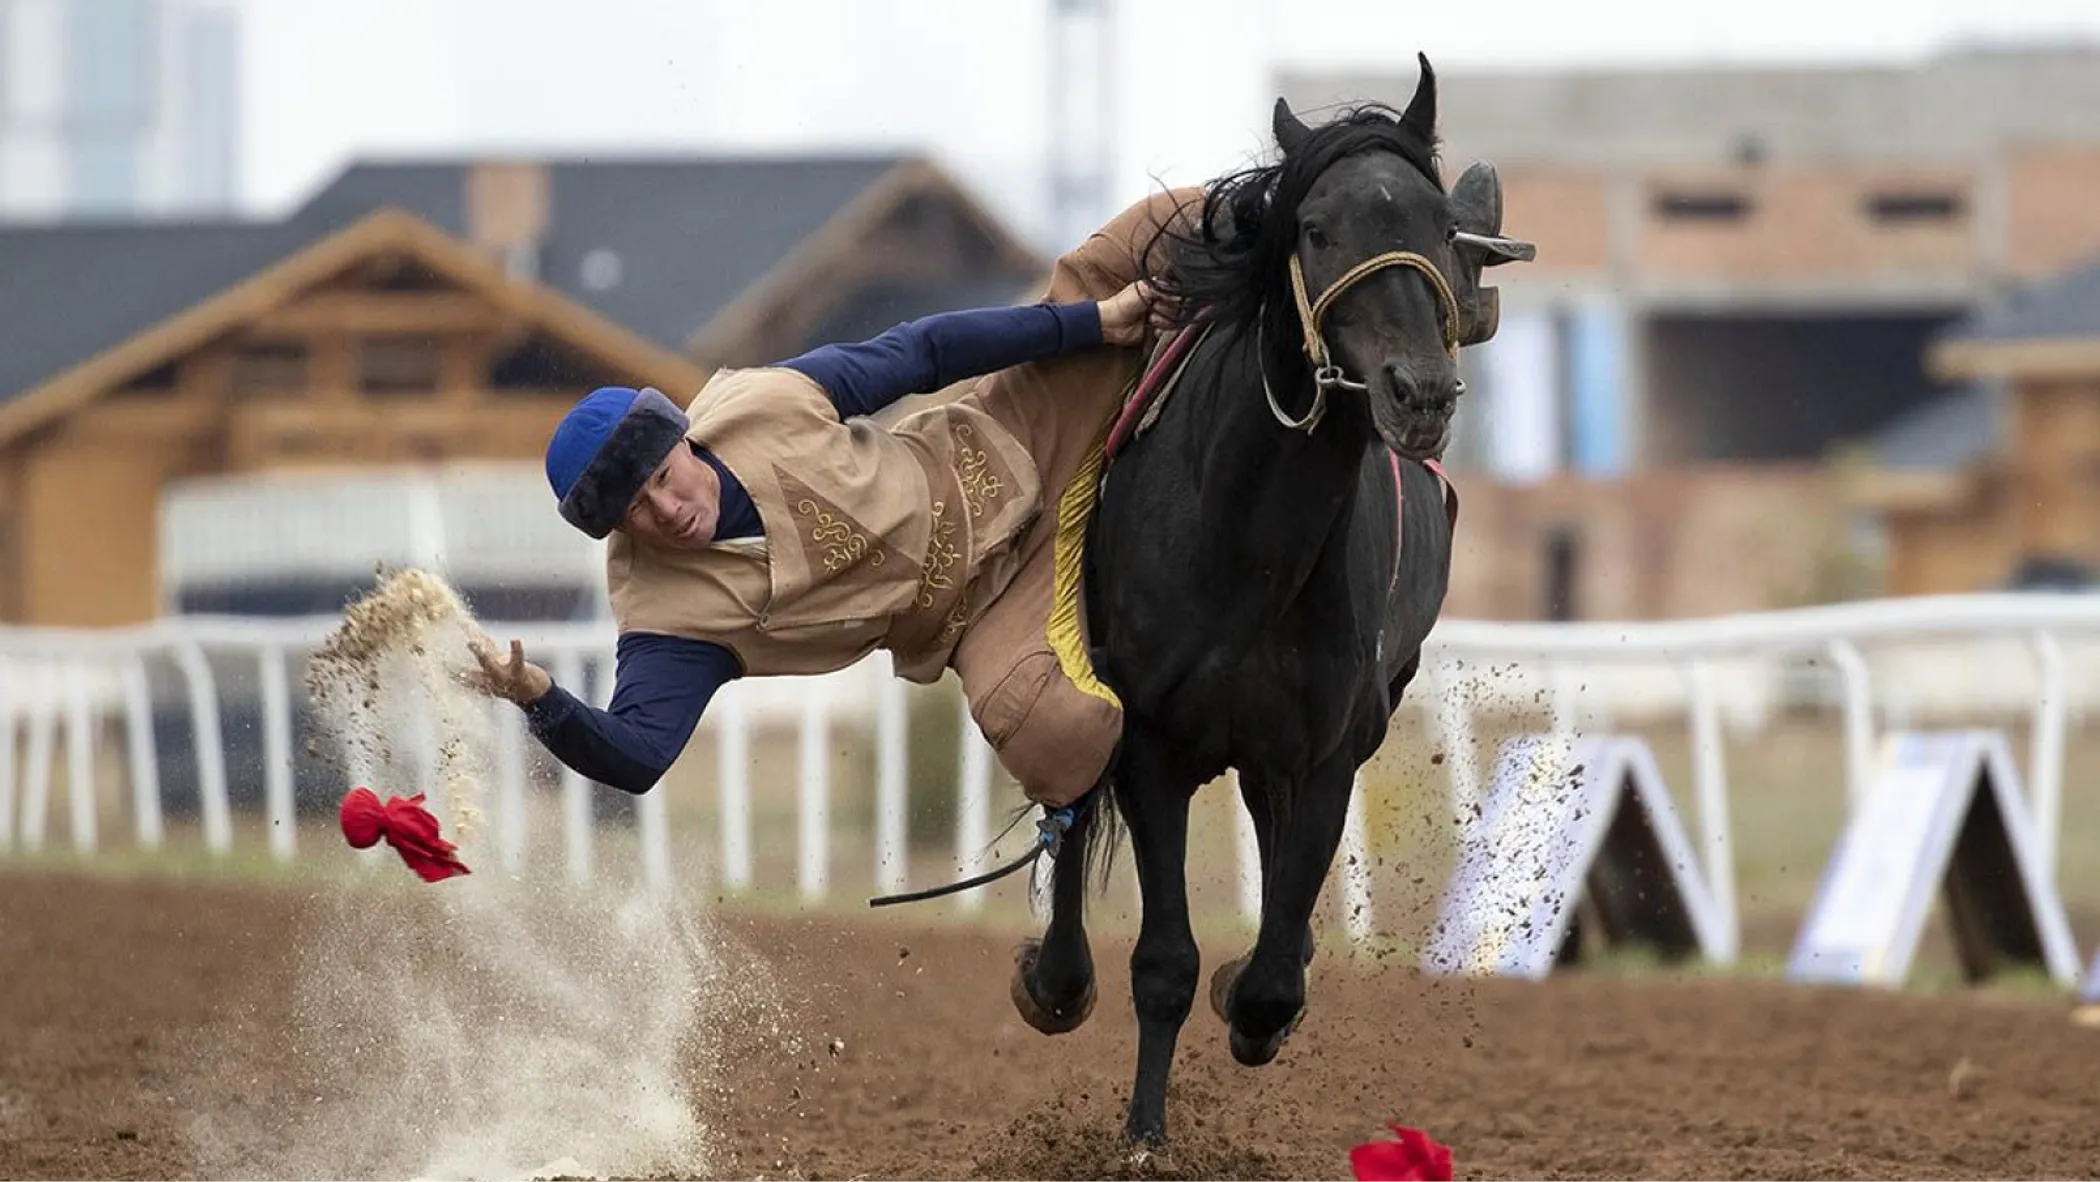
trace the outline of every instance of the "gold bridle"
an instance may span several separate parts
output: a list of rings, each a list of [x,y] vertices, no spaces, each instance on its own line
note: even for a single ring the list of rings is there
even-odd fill
[[[1460,314],[1457,299],[1447,279],[1433,261],[1418,252],[1398,250],[1382,253],[1354,265],[1328,285],[1316,299],[1309,299],[1300,256],[1294,250],[1289,263],[1293,292],[1304,339],[1304,349],[1314,368],[1315,397],[1313,406],[1303,418],[1293,420],[1281,409],[1270,389],[1264,365],[1262,382],[1273,414],[1285,427],[1310,433],[1324,415],[1327,391],[1335,387],[1360,392],[1369,389],[1366,382],[1351,380],[1333,360],[1324,337],[1324,318],[1334,303],[1354,285],[1389,267],[1408,267],[1424,275],[1438,299],[1441,315],[1441,333],[1447,354],[1455,360],[1460,349]]]

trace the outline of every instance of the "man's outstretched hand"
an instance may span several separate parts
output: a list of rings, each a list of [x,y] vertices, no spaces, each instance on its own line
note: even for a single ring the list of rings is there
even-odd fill
[[[508,659],[504,660],[497,655],[493,641],[483,636],[470,639],[469,644],[480,668],[464,673],[463,679],[469,687],[489,696],[504,698],[520,706],[530,705],[553,687],[553,680],[545,670],[525,659],[521,640],[510,641]]]

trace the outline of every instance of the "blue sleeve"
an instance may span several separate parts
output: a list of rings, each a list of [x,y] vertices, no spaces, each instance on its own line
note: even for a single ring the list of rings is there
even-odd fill
[[[524,709],[531,733],[563,764],[596,782],[633,794],[645,793],[656,784],[682,752],[710,700],[721,686],[741,675],[738,661],[728,649],[711,643],[664,635],[629,633],[621,636],[617,646],[615,687],[607,710],[590,707],[558,684]]]
[[[1079,301],[941,313],[905,323],[864,342],[826,345],[780,364],[809,376],[827,392],[842,419],[876,412],[909,394],[933,392],[957,381],[1100,344],[1102,337],[1098,303]]]

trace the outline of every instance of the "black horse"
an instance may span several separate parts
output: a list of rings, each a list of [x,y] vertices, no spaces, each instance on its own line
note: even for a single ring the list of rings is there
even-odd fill
[[[1304,1010],[1313,908],[1340,839],[1356,770],[1380,745],[1444,600],[1453,542],[1448,489],[1435,471],[1460,393],[1457,348],[1494,335],[1497,293],[1479,286],[1481,267],[1532,256],[1529,245],[1500,237],[1501,185],[1490,165],[1474,165],[1448,195],[1437,175],[1434,77],[1424,57],[1419,85],[1404,114],[1371,104],[1310,129],[1279,99],[1273,121],[1281,162],[1212,181],[1194,223],[1168,232],[1155,285],[1196,339],[1171,398],[1154,424],[1113,460],[1091,525],[1083,579],[1096,668],[1125,704],[1126,735],[1102,787],[1083,801],[1064,842],[1086,854],[1055,859],[1045,937],[1022,947],[1012,992],[1023,1017],[1046,1034],[1075,1029],[1092,1010],[1095,977],[1082,916],[1086,869],[1111,844],[1101,798],[1111,796],[1130,834],[1143,897],[1142,926],[1130,964],[1140,1046],[1125,1135],[1141,1143],[1164,1143],[1167,1084],[1177,1039],[1198,990],[1199,953],[1190,928],[1184,874],[1187,824],[1193,791],[1233,767],[1256,828],[1262,867],[1261,922],[1252,951],[1218,969],[1209,992],[1238,1062],[1269,1063]]]

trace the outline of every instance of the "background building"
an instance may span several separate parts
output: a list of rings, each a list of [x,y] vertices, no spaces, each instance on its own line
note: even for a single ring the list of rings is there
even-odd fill
[[[206,215],[227,213],[237,203],[240,165],[240,32],[237,12],[226,6],[194,0],[0,0],[0,219],[45,219],[64,216]]]

